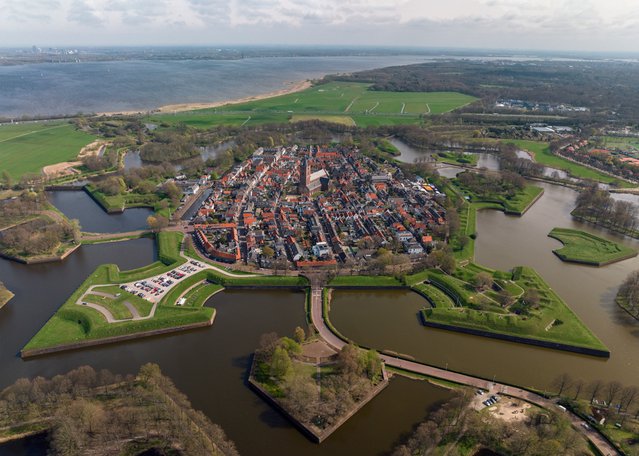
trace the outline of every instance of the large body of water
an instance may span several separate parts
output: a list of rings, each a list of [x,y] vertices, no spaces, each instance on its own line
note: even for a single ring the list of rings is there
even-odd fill
[[[120,111],[141,111],[154,109],[169,104],[196,102],[213,102],[252,96],[285,88],[289,82],[319,78],[327,74],[350,72],[395,65],[402,65],[427,61],[425,56],[337,56],[333,57],[287,57],[253,58],[238,60],[127,61],[21,65],[17,66],[0,66],[0,117],[67,114]]]

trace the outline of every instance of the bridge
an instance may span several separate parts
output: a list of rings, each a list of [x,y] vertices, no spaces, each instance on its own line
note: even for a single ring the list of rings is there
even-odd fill
[[[386,365],[407,371],[477,388],[488,390],[490,394],[501,394],[517,398],[546,409],[557,409],[557,402],[527,390],[455,372],[385,354],[379,354]],[[347,343],[333,332],[326,323],[323,313],[323,288],[320,277],[308,277],[311,282],[311,321],[321,338],[330,346],[339,352]],[[590,427],[586,421],[574,414],[568,411],[567,416],[576,430],[584,435],[599,451],[604,456],[620,455],[613,445],[597,431]]]

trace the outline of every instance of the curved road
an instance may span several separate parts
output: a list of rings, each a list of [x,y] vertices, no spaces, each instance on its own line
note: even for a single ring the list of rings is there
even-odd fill
[[[556,402],[526,390],[438,368],[388,355],[380,354],[381,358],[387,365],[415,373],[487,390],[493,394],[498,393],[518,398],[546,409],[557,409]],[[311,291],[311,320],[321,338],[333,348],[339,351],[346,343],[332,332],[325,322],[322,312],[322,288],[315,279],[311,279],[312,286]],[[594,430],[583,420],[574,414],[566,412],[573,426],[595,445],[602,455],[607,456],[619,455],[616,449],[598,432]]]

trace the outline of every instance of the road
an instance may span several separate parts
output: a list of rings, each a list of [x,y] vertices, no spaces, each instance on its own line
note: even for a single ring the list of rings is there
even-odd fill
[[[559,410],[555,401],[526,390],[486,380],[407,360],[392,356],[381,354],[381,359],[389,366],[398,368],[415,373],[487,390],[493,394],[497,393],[521,399],[545,409]],[[346,343],[332,332],[325,322],[322,312],[322,288],[318,278],[311,277],[311,320],[321,338],[333,348],[339,351]],[[607,456],[619,455],[615,448],[598,432],[594,430],[583,420],[570,412],[566,412],[574,428],[581,433],[595,445],[602,455]]]

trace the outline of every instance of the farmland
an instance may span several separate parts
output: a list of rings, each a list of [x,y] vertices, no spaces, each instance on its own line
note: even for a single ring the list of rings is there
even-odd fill
[[[279,122],[292,120],[319,119],[341,123],[352,122],[359,126],[393,124],[420,123],[420,116],[448,112],[475,101],[475,97],[453,92],[392,92],[368,90],[370,84],[360,83],[333,82],[312,87],[303,91],[275,97],[238,104],[230,104],[214,109],[205,109],[180,113],[152,116],[154,121],[172,124],[181,122],[194,127],[207,127],[222,124],[239,125],[253,123]]]
[[[2,163],[2,170],[8,171],[12,178],[17,179],[27,173],[39,173],[44,166],[62,162],[74,160],[83,147],[95,140],[93,136],[78,130],[72,125],[66,122],[48,122],[42,123],[5,124],[0,126],[0,163]]]

